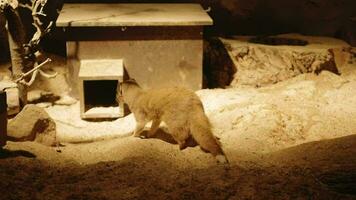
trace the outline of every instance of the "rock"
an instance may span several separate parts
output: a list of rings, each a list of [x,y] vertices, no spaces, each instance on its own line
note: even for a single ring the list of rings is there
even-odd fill
[[[7,78],[3,79],[5,80],[0,81],[0,90],[2,90],[6,91],[7,97],[7,109],[8,115],[12,115],[18,113],[19,111],[19,101],[17,84],[13,82]]]
[[[231,39],[221,39],[224,44],[227,51],[236,68],[236,72],[230,86],[238,86],[245,85],[258,87],[273,84],[296,76],[305,73],[314,73],[318,74],[325,69],[339,75],[338,64],[346,63],[340,58],[346,53],[341,49],[349,48],[349,45],[343,41],[331,38],[304,36],[296,34],[286,34],[272,37],[260,38],[256,38],[248,36],[238,36]],[[344,52],[336,55],[334,52],[340,52]]]
[[[41,108],[47,108],[53,105],[52,104],[51,102],[41,102],[36,104],[35,105]]]
[[[349,82],[349,81],[341,76],[336,75],[327,71],[322,71],[320,75],[320,79],[318,81],[319,84],[325,86],[329,86],[329,88],[332,88],[339,89],[345,84]]]
[[[42,91],[40,90],[31,90],[30,92],[29,90],[27,96],[28,102],[32,102],[36,101],[40,99],[42,95],[41,96]]]
[[[20,110],[19,102],[19,98],[18,93],[19,93],[18,88],[10,88],[5,90],[7,94],[8,111],[8,115],[12,115],[17,114]]]
[[[45,145],[52,146],[56,144],[56,125],[54,121],[47,113],[44,109],[34,105],[29,104],[25,106],[21,112],[13,119],[8,123],[8,133],[7,133],[9,141],[35,141],[41,143]]]
[[[76,99],[66,94],[62,96],[61,96],[59,100],[55,101],[55,104],[58,105],[72,105],[76,103],[77,101]]]
[[[30,103],[35,103],[44,102],[53,101],[53,98],[56,98],[54,94],[51,92],[35,89],[36,90],[31,90],[29,91],[27,96],[29,104]]]

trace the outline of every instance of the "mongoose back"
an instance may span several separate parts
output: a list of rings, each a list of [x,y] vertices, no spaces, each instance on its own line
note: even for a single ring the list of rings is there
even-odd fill
[[[121,86],[123,100],[128,106],[135,117],[136,121],[136,128],[134,132],[134,136],[139,137],[143,137],[141,134],[145,126],[148,122],[152,121],[152,125],[146,136],[147,137],[151,137],[154,135],[162,121],[166,123],[169,132],[179,145],[180,149],[184,149],[186,146],[186,142],[189,137],[192,136],[202,149],[212,154],[221,163],[229,163],[218,141],[211,131],[211,126],[207,117],[204,112],[202,103],[198,96],[192,91],[186,88],[176,87],[161,89],[154,89],[144,90],[140,88],[136,82],[132,81],[126,81]]]

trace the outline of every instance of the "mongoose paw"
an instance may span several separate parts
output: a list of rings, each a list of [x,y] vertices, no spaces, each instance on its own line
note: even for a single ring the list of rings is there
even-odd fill
[[[142,135],[133,133],[132,135],[135,137],[140,137]]]
[[[147,137],[143,135],[139,135],[138,137],[142,139],[146,139]]]
[[[229,163],[226,157],[227,156],[222,155],[218,155],[217,154],[216,159],[219,164],[228,164]]]
[[[182,150],[184,150],[186,147],[187,149],[187,147],[186,143],[180,143],[179,145],[179,149]]]

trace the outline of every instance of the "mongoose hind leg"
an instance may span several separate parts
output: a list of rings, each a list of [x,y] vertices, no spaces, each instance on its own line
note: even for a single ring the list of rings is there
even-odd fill
[[[158,129],[161,122],[162,121],[158,119],[154,119],[152,122],[151,129],[148,131],[147,136],[148,138],[153,137]]]
[[[179,149],[182,150],[183,150],[188,147],[186,143],[186,141],[182,141],[184,142],[178,142],[179,146]]]
[[[189,130],[182,127],[183,128],[172,128],[168,126],[169,131],[172,136],[177,143],[178,143],[180,151],[186,148],[187,146],[186,141],[189,137]]]

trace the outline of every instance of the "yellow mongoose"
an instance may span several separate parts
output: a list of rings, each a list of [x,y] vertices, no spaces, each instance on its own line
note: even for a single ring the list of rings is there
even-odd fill
[[[128,106],[135,117],[137,124],[133,135],[137,137],[142,137],[141,134],[145,126],[148,122],[152,121],[152,125],[146,137],[151,137],[154,135],[162,121],[166,123],[169,132],[179,145],[180,149],[184,149],[186,144],[185,143],[190,134],[203,150],[210,152],[221,163],[229,163],[218,141],[211,131],[211,127],[208,119],[204,112],[202,103],[197,95],[192,91],[188,89],[177,87],[162,89],[155,89],[145,90],[141,89],[135,81],[131,80],[124,82],[121,86],[123,100]]]

